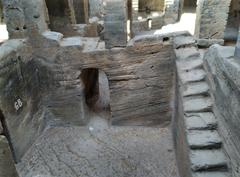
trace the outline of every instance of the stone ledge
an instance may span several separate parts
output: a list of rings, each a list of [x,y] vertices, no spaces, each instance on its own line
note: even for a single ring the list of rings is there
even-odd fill
[[[197,41],[197,45],[200,47],[207,47],[205,48],[209,47],[214,44],[224,45],[224,40],[222,39],[198,39]]]

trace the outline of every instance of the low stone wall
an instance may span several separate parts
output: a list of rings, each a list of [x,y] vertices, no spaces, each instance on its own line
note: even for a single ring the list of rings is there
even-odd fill
[[[224,47],[217,45],[213,45],[208,51],[205,56],[205,66],[208,72],[209,82],[211,85],[215,106],[214,112],[218,115],[219,121],[219,131],[224,139],[225,149],[226,152],[230,158],[232,167],[233,177],[239,177],[240,173],[239,171],[240,153],[239,151],[240,147],[240,117],[239,119],[240,111],[240,81],[239,77],[240,71],[240,66],[238,61],[233,58],[234,54],[234,47]]]

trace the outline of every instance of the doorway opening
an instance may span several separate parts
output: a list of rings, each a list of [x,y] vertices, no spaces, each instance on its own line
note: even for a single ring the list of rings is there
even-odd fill
[[[83,69],[81,73],[80,78],[82,81],[84,85],[84,91],[85,95],[86,103],[90,109],[92,111],[96,113],[103,112],[110,112],[110,92],[108,79],[106,74],[101,70],[94,68],[89,68],[87,69]]]

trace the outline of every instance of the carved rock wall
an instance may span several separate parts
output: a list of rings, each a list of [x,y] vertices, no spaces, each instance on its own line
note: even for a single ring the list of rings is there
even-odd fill
[[[239,116],[240,112],[239,108],[240,104],[240,83],[239,79],[240,67],[239,63],[233,58],[234,54],[234,47],[224,47],[217,45],[213,45],[209,50],[205,56],[205,66],[208,71],[209,81],[212,90],[215,106],[215,114],[217,114],[219,119],[219,131],[224,139],[225,150],[229,157],[230,157],[233,175],[234,177],[238,177],[240,175],[239,170],[240,152],[239,154],[240,144],[240,127],[239,129],[240,121]]]

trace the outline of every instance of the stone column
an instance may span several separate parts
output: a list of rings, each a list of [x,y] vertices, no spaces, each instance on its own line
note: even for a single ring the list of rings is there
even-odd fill
[[[239,30],[238,38],[235,51],[235,58],[240,60],[240,27]]]
[[[88,5],[88,0],[73,0],[73,5],[75,13],[76,20],[77,24],[87,24],[89,20],[88,11],[89,10]]]
[[[105,0],[89,0],[89,14],[90,18],[96,16],[100,18],[102,17],[104,9],[103,5],[103,1]]]
[[[46,5],[45,0],[22,0],[22,4],[24,8],[25,18],[26,24],[28,29],[28,26],[31,26],[31,28],[35,27],[37,32],[42,33],[48,30],[48,25],[47,23],[49,20],[47,9]]]
[[[8,32],[9,34],[9,38],[12,39],[21,38],[25,38],[27,30],[26,24],[25,21],[24,11],[22,7],[22,2],[19,0],[14,0],[8,1],[10,0],[2,0],[4,11],[5,20],[7,27]]]
[[[180,0],[165,0],[165,24],[168,24],[175,23],[179,20],[180,16]]]
[[[124,47],[127,45],[128,35],[127,29],[128,13],[128,0],[105,0],[104,4],[105,4],[104,10],[105,8],[104,25],[104,37],[106,45],[106,48],[119,47]]]
[[[132,9],[133,13],[132,16],[133,14],[133,19],[136,20],[138,19],[139,7],[139,0],[132,0]]]
[[[196,20],[195,33],[195,37],[199,39],[199,44],[210,45],[214,43],[218,43],[223,44],[224,40],[224,32],[226,27],[228,16],[229,8],[231,0],[198,0],[197,5],[197,9],[196,16],[197,14]]]

